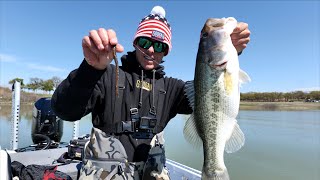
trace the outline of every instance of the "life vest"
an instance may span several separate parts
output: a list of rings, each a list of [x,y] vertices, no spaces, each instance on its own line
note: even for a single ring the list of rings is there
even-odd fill
[[[138,180],[142,179],[145,180],[158,179],[169,180],[168,171],[165,166],[165,156],[163,133],[156,134],[153,138],[150,143],[151,147],[148,158],[146,162],[128,162],[126,152],[123,146],[120,141],[113,136],[109,135],[97,128],[93,127],[91,133],[90,140],[86,144],[84,148],[83,155],[83,164],[80,170],[80,175],[79,180],[94,180],[98,179],[105,180],[117,179],[130,180]]]

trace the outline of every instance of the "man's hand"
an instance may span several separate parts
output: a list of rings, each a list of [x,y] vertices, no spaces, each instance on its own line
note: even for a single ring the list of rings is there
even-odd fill
[[[92,30],[90,31],[88,36],[84,36],[82,40],[82,44],[84,56],[89,65],[90,65],[96,69],[101,70],[105,69],[110,63],[113,59],[113,47],[116,46],[116,51],[119,52],[123,52],[124,49],[122,45],[118,44],[118,42],[115,31],[111,29],[105,30],[107,29],[101,28],[98,30]]]
[[[238,53],[242,52],[247,46],[250,40],[250,32],[248,28],[248,24],[247,23],[239,22],[231,35],[232,42]]]

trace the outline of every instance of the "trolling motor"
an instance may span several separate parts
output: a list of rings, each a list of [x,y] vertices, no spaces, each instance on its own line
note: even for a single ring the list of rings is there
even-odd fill
[[[42,149],[55,148],[58,146],[63,134],[63,122],[59,117],[55,115],[51,108],[51,98],[41,98],[35,102],[33,111],[32,130],[32,137],[33,143],[38,145],[39,147],[35,149]]]

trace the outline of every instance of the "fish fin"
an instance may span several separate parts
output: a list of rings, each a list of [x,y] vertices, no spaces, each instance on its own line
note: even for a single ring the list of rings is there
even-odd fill
[[[232,153],[238,151],[243,146],[245,142],[245,138],[243,133],[238,124],[237,123],[236,119],[233,124],[233,129],[232,133],[230,137],[227,141],[225,147],[225,151],[228,153]]]
[[[194,90],[194,81],[187,81],[185,84],[185,94],[187,97],[188,98],[190,107],[194,110],[194,93],[195,95]]]
[[[250,82],[251,80],[251,79],[248,74],[244,71],[240,69],[239,72],[239,78],[240,84]]]
[[[200,148],[202,144],[202,141],[197,131],[196,125],[195,123],[194,116],[195,115],[191,114],[188,120],[187,120],[183,131],[185,139],[196,148]]]

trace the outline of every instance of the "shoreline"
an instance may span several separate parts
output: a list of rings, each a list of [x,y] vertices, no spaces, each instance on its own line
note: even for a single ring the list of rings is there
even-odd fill
[[[259,110],[278,111],[301,111],[316,110],[320,110],[320,103],[306,102],[251,102],[243,101],[241,102],[240,103],[240,110]]]
[[[240,104],[240,110],[259,110],[264,111],[262,110],[269,111],[301,111],[316,110],[320,110],[320,103],[308,102],[253,102],[241,101]],[[1,102],[0,100],[0,107],[3,106],[12,106],[12,102]],[[27,106],[34,105],[34,102],[21,102],[20,105],[23,106]]]

